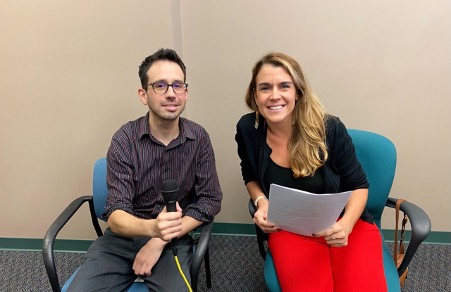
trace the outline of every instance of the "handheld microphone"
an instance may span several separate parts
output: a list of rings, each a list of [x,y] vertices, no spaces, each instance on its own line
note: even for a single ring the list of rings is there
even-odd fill
[[[165,180],[162,184],[162,193],[166,206],[168,212],[176,212],[176,205],[178,194],[178,185],[176,181],[174,180]],[[178,254],[177,253],[176,248],[177,242],[177,238],[173,238],[171,241],[171,244],[174,255]]]

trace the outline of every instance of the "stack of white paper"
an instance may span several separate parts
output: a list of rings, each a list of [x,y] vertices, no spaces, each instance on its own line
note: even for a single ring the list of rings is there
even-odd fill
[[[281,186],[271,183],[270,187],[268,219],[283,230],[299,234],[310,236],[314,233],[331,227],[335,222],[348,201],[351,191],[339,193],[327,194],[316,194]]]

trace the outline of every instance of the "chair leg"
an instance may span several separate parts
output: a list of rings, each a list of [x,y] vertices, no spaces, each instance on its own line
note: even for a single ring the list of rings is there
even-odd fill
[[[209,249],[207,246],[206,254],[205,252],[204,259],[206,275],[206,279],[207,287],[210,288],[212,287],[211,278],[210,262],[209,255]]]
[[[193,279],[190,280],[192,280],[191,283],[191,289],[193,292],[197,292],[197,280],[193,281]]]

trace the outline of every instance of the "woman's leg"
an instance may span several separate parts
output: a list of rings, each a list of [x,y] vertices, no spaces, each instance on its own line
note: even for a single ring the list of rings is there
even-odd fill
[[[333,286],[329,247],[322,238],[318,238],[299,235],[284,231],[270,234],[268,244],[270,250],[273,257],[276,271],[279,282],[283,291],[289,292],[294,291],[334,291]]]
[[[371,224],[359,219],[355,225],[351,233],[348,238],[348,245],[345,247],[333,247],[330,249],[332,270],[334,282],[334,291],[340,292],[343,291],[351,291],[380,292],[387,291],[386,282],[383,265],[382,246],[380,232],[375,224]]]

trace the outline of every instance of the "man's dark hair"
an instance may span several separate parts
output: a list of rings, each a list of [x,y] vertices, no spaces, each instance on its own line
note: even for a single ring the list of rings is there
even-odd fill
[[[149,82],[147,74],[148,71],[154,62],[165,60],[174,62],[178,64],[182,70],[184,75],[184,81],[186,81],[186,67],[183,62],[178,55],[174,50],[165,48],[161,48],[156,52],[148,57],[143,61],[139,67],[138,73],[140,78],[143,89]]]

